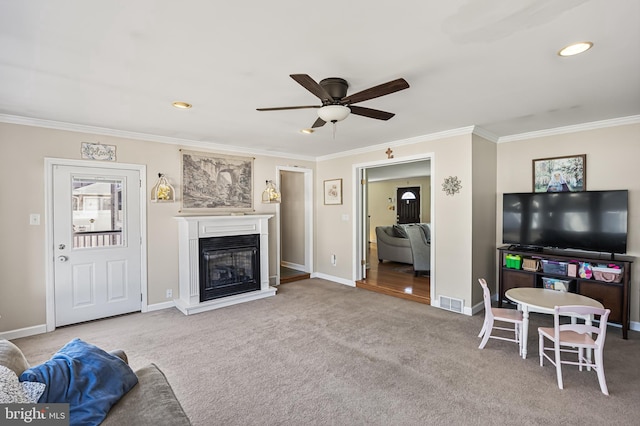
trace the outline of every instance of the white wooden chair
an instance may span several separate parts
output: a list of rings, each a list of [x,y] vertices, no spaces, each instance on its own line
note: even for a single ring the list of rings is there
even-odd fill
[[[602,393],[609,395],[605,379],[603,364],[603,351],[607,328],[607,321],[611,310],[584,306],[555,306],[554,311],[554,327],[538,327],[540,366],[543,366],[544,358],[548,359],[556,368],[558,387],[563,390],[563,383],[561,367],[562,364],[578,365],[581,372],[583,367],[592,368],[596,371]],[[573,323],[561,325],[559,321],[560,316],[570,316],[575,315],[597,315],[601,317],[599,327],[591,325]],[[577,354],[577,361],[561,359],[561,352]],[[594,352],[594,362],[585,356],[585,349],[589,353],[592,349]],[[545,338],[553,343],[553,347],[544,347]],[[551,351],[555,352],[553,358],[549,355]]]
[[[485,318],[482,328],[478,337],[483,337],[478,349],[483,349],[490,338],[514,342],[518,343],[520,356],[522,353],[522,347],[521,336],[523,319],[521,311],[512,309],[500,308],[494,308],[491,304],[491,295],[485,279],[481,278],[478,280],[483,289],[483,296],[485,308]],[[514,338],[505,337],[492,334],[494,330],[509,331],[514,333]],[[496,326],[495,321],[512,324],[512,327]]]

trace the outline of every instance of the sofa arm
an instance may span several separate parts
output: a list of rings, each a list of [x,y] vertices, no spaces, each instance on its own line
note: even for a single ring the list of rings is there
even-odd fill
[[[152,426],[161,425],[184,426],[192,425],[163,373],[154,363],[140,369],[135,372],[138,378],[138,384],[131,389],[109,412],[102,425],[113,426],[129,425],[143,426],[147,425]]]
[[[392,246],[401,247],[410,247],[410,243],[407,238],[397,237],[388,234],[383,227],[376,227],[376,235],[378,244],[381,242],[388,245]]]
[[[8,340],[0,339],[0,364],[10,369],[15,372],[17,376],[21,376],[22,372],[29,368],[30,366],[22,351],[14,344]]]

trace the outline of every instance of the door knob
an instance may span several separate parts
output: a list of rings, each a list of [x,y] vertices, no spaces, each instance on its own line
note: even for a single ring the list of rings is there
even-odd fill
[[[69,259],[68,258],[67,256],[60,255],[62,256],[58,256],[58,261],[61,262],[65,262]]]

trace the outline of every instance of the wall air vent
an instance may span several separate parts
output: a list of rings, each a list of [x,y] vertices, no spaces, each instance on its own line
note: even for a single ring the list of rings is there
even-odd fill
[[[439,298],[439,304],[440,308],[454,312],[459,313],[463,313],[464,306],[464,302],[462,299],[458,299],[440,295]]]

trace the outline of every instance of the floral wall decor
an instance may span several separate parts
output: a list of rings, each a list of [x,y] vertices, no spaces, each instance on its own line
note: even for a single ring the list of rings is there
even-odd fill
[[[452,196],[457,193],[459,193],[461,188],[462,188],[461,183],[457,176],[452,176],[445,178],[443,185],[442,183],[443,190],[446,194]]]
[[[106,161],[116,161],[116,146],[96,143],[81,142],[81,158],[84,159]]]

